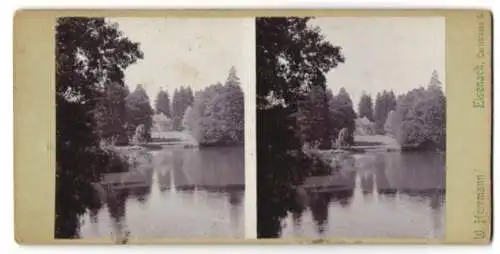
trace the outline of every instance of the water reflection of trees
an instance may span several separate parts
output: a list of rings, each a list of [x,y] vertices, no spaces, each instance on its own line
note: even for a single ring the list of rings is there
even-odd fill
[[[324,231],[324,225],[328,220],[328,205],[330,201],[330,193],[315,193],[315,194],[311,196],[310,209],[312,213],[313,219],[316,223],[316,226],[319,234],[322,234]]]
[[[239,222],[242,204],[244,200],[244,151],[242,147],[215,148],[204,148],[196,150],[188,149],[172,149],[168,160],[156,160],[163,162],[155,166],[158,172],[157,179],[162,194],[169,190],[186,194],[195,194],[195,192],[203,192],[211,194],[212,197],[222,198],[226,200],[230,206],[229,211],[230,220],[234,222]],[[156,156],[163,156],[162,152]]]
[[[303,214],[308,209],[311,211],[312,217],[316,225],[316,228],[319,234],[324,234],[326,225],[328,225],[329,209],[330,205],[337,203],[342,207],[348,207],[352,201],[354,193],[354,189],[346,189],[342,190],[321,192],[306,192],[305,196],[297,197],[295,202],[290,210],[294,224],[300,226]]]
[[[244,191],[240,189],[234,189],[228,191],[228,202],[230,205],[229,215],[229,219],[233,225],[238,225],[238,224],[242,222],[241,210],[243,207],[244,195]],[[239,227],[235,226],[235,229]]]
[[[372,174],[368,174],[360,177],[360,182],[362,191],[364,195],[369,195],[373,193],[374,185],[374,175]]]
[[[126,229],[126,208],[127,200],[134,199],[143,204],[146,202],[151,192],[153,177],[153,170],[151,162],[151,157],[146,153],[139,154],[135,153],[130,156],[128,171],[122,174],[132,174],[134,180],[138,180],[138,182],[132,183],[125,183],[112,187],[102,186],[102,190],[100,190],[100,199],[93,202],[89,209],[89,214],[91,219],[91,223],[97,223],[97,214],[105,203],[112,222],[113,231],[119,239],[126,239],[129,232]]]
[[[138,202],[142,204],[146,203],[151,192],[151,185],[149,185],[148,186],[132,188],[131,187],[130,192],[131,196],[135,198]]]
[[[85,200],[79,205],[87,210],[90,219],[90,223],[98,223],[98,215],[104,204],[108,207],[108,211],[113,223],[114,231],[119,235],[123,233],[126,201],[129,198],[135,198],[141,203],[145,203],[150,194],[152,185],[153,169],[151,166],[151,158],[148,152],[136,153],[127,154],[126,158],[120,157],[115,159],[116,163],[101,169],[100,175],[101,177],[109,173],[121,173],[126,174],[131,173],[135,173],[135,177],[140,179],[139,185],[129,187],[126,183],[116,186],[116,188],[108,188],[104,185],[92,185],[88,183],[89,188],[83,191]],[[74,212],[68,209],[68,214],[73,213],[65,218],[65,225],[61,229],[67,228],[63,231],[60,231],[59,234],[74,237],[80,237],[79,233],[80,223],[79,216]],[[128,161],[128,164],[121,164],[117,161]],[[96,183],[100,180],[97,176],[93,182]]]
[[[377,155],[375,161],[373,175],[374,181],[377,187],[377,193],[383,196],[394,197],[397,193],[411,197],[419,197],[430,198],[429,193],[444,192],[444,179],[445,175],[444,170],[444,157],[434,153],[413,153],[409,152],[405,153],[396,152],[394,153],[382,153]],[[362,180],[362,188],[365,188]]]
[[[329,207],[334,204],[338,204],[341,207],[348,207],[353,198],[353,192],[360,191],[364,196],[374,194],[386,200],[392,200],[389,202],[400,202],[397,200],[410,200],[410,202],[418,202],[429,207],[430,214],[433,225],[433,231],[437,231],[441,230],[445,194],[444,183],[444,158],[436,154],[422,154],[382,153],[374,157],[373,163],[365,164],[365,168],[358,168],[359,184],[355,185],[355,189],[317,193],[311,192],[298,192],[295,201],[294,208],[290,212],[294,225],[300,226],[302,222],[302,217],[305,211],[309,209],[311,213],[316,229],[319,234],[325,234],[328,230],[327,226],[329,218]],[[352,178],[357,178],[353,173]]]
[[[330,204],[337,202],[343,207],[349,206],[353,195],[353,190],[344,190],[342,191],[317,193],[312,196],[311,201],[309,207],[312,213],[313,219],[315,221],[317,230],[319,234],[323,234],[325,230],[325,225],[328,225],[328,209]]]
[[[387,155],[383,153],[375,155],[374,166],[374,175],[376,187],[377,194],[390,198],[394,198],[396,196],[397,190],[390,181],[386,173],[388,170],[387,166],[390,165],[387,160]]]
[[[430,214],[433,226],[433,231],[439,231],[442,226],[442,218],[445,195],[445,156],[433,152],[409,152],[405,153],[387,153],[380,157],[385,159],[376,172],[376,178],[381,180],[377,182],[379,195],[386,197],[394,197],[396,194],[413,202],[425,203],[430,209]]]
[[[230,186],[240,186],[244,185],[244,155],[242,147],[232,147],[230,148],[205,148],[197,150],[185,149],[176,149],[172,151],[172,155],[169,160],[155,167],[160,168],[157,180],[161,190],[165,191],[173,187],[177,190],[181,190],[192,191],[195,187],[198,189],[217,190],[217,188],[233,188]]]
[[[228,190],[229,197],[228,200],[229,204],[233,205],[234,206],[238,206],[242,204],[243,202],[244,195],[243,190],[234,189],[232,190]]]
[[[136,170],[136,171],[140,172],[140,176],[143,177],[143,181],[140,186],[135,186],[132,188],[128,188],[129,191],[131,196],[133,197],[142,204],[144,204],[147,200],[151,192],[152,185],[153,181],[153,174],[154,170],[153,168],[150,160],[149,160],[144,164],[140,165]]]
[[[106,200],[110,217],[111,217],[113,224],[113,230],[118,238],[124,235],[125,220],[126,212],[126,202],[130,194],[128,189],[120,189],[122,190],[117,190],[110,194]]]
[[[102,206],[102,200],[92,185],[93,182],[97,182],[102,175],[112,172],[121,172],[129,170],[129,166],[122,157],[116,154],[111,153],[107,154],[84,154],[91,157],[82,157],[72,160],[66,160],[72,170],[63,171],[58,174],[56,181],[56,204],[55,233],[57,238],[80,238],[80,220],[87,210],[90,214],[91,221],[97,222],[97,215]],[[78,190],[78,195],[75,194],[75,190]],[[76,197],[71,197],[71,195],[76,195]]]
[[[88,209],[89,211],[89,215],[91,223],[97,223],[98,221],[98,214],[100,210],[102,207],[102,203],[98,196],[96,195],[94,195],[93,202],[90,202],[89,205]]]
[[[228,205],[228,219],[235,229],[241,229],[244,195],[244,174],[243,149],[222,150],[218,151],[211,147],[207,153],[199,154],[203,150],[180,149],[167,152],[156,152],[153,157],[143,156],[138,154],[129,160],[129,166],[122,171],[133,174],[133,179],[141,179],[138,184],[134,183],[129,186],[123,185],[114,190],[101,191],[99,195],[89,199],[91,204],[88,209],[88,214],[91,219],[90,223],[98,223],[99,213],[105,205],[112,222],[112,231],[120,238],[126,238],[129,233],[126,228],[126,217],[127,201],[135,200],[143,204],[147,202],[152,190],[153,181],[157,181],[162,192],[175,188],[175,191],[185,194],[195,194],[195,192],[203,192],[211,195],[206,197],[210,199],[224,200]],[[91,194],[96,194],[95,190],[92,190]],[[78,225],[72,225],[76,230]],[[226,156],[233,158],[226,160]],[[157,179],[153,180],[154,175]]]

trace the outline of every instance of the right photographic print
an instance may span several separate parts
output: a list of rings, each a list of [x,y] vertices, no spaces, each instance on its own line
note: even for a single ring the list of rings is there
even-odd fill
[[[444,238],[445,230],[446,133],[445,52],[445,17],[399,17],[276,17],[256,18],[257,204],[257,238]]]

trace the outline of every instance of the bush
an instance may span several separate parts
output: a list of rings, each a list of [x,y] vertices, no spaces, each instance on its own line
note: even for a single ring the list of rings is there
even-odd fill
[[[397,106],[394,117],[392,119],[391,129],[399,144],[405,147],[409,147],[427,149],[431,148],[445,149],[446,137],[446,99],[440,87],[436,86],[430,86],[426,89],[422,88],[412,90],[398,99]]]

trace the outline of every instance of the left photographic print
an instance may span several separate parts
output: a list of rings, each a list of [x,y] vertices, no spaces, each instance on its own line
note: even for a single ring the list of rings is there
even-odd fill
[[[244,92],[250,76],[254,74],[255,63],[247,58],[245,48],[254,48],[254,20],[250,18],[141,18],[61,17],[56,20],[55,30],[56,68],[56,167],[55,238],[111,239],[123,243],[135,238],[145,239],[170,238],[245,238],[245,229]]]

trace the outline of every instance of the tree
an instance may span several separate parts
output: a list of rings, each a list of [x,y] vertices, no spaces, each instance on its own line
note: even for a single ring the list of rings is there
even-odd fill
[[[192,90],[190,86],[187,86],[187,88],[185,90],[186,105],[185,106],[187,110],[187,107],[192,106],[194,101],[194,96]]]
[[[440,87],[441,87],[442,83],[439,78],[439,75],[437,71],[435,70],[434,69],[431,75],[431,78],[429,82],[429,86]]]
[[[395,114],[396,114],[395,110],[391,110],[388,115],[388,116],[384,125],[384,129],[386,133],[391,134],[392,132],[392,127],[395,120]]]
[[[226,80],[226,85],[235,85],[239,86],[240,84],[240,80],[237,74],[236,68],[233,66],[231,66],[228,76]]]
[[[172,110],[173,126],[174,130],[182,130],[182,120],[185,112],[187,108],[193,104],[194,98],[192,91],[190,87],[181,86],[179,89],[175,89],[172,101]]]
[[[307,95],[303,100],[299,101],[299,114],[297,120],[300,127],[301,141],[311,148],[330,149],[332,144],[332,135],[334,132],[332,122],[332,116],[329,108],[327,95],[325,90],[319,85],[317,85],[312,87]]]
[[[353,146],[354,142],[354,136],[353,136],[356,126],[355,122],[356,118],[356,114],[353,108],[353,104],[350,98],[350,96],[344,88],[341,88],[338,95],[334,97],[331,105],[330,109],[334,123],[333,127],[334,131],[334,138],[337,138],[338,134],[343,127],[348,129],[347,143]]]
[[[391,110],[395,110],[397,102],[396,99],[396,97],[393,91],[391,89],[389,92],[387,92],[386,98],[387,102],[387,108],[386,106],[387,116]]]
[[[384,125],[386,121],[388,115],[391,110],[395,110],[396,106],[396,99],[394,94],[393,91],[387,91],[385,90],[381,93],[377,93],[374,116],[375,120],[375,125],[378,133],[383,134],[384,132]]]
[[[369,120],[372,121],[374,120],[373,115],[373,104],[371,96],[364,93],[363,93],[359,102],[358,107],[359,117],[361,118],[365,117]]]
[[[146,128],[144,124],[139,124],[136,129],[134,135],[132,139],[133,142],[131,142],[135,145],[143,144],[147,142],[147,133]]]
[[[288,18],[273,18],[256,18],[257,94],[257,148],[257,180],[259,184],[257,192],[257,222],[257,234],[258,238],[275,237],[280,234],[280,221],[290,209],[294,209],[294,192],[292,186],[301,182],[312,165],[302,150],[302,144],[297,129],[298,106],[299,100],[305,96],[310,87],[318,85],[325,89],[325,74],[340,63],[344,62],[344,58],[340,52],[341,48],[333,45],[325,39],[318,27],[308,25],[309,18],[292,17]]]
[[[138,84],[136,88],[126,99],[126,103],[128,119],[127,126],[129,137],[132,138],[135,132],[137,127],[142,124],[144,125],[145,140],[151,141],[151,134],[152,120],[153,110],[148,96],[142,85]]]
[[[112,82],[104,88],[103,97],[99,99],[94,110],[94,115],[99,138],[107,143],[114,145],[124,145],[128,144],[128,139],[125,127],[126,121],[126,114],[125,99],[127,95],[126,88],[118,82]]]
[[[258,85],[257,90],[259,105],[266,106],[273,103],[273,99],[279,100],[283,100],[284,104],[292,106],[296,103],[298,98],[303,96],[308,87],[313,85],[313,83],[324,86],[324,82],[318,82],[318,79],[325,79],[324,73],[335,67],[340,63],[344,62],[344,58],[340,53],[341,48],[337,46],[333,46],[320,32],[318,27],[312,27],[306,23],[312,18],[293,18],[260,18],[256,21],[259,29],[257,29],[257,69],[258,77],[262,79],[257,81]],[[271,100],[265,98],[272,94]]]
[[[187,130],[191,130],[190,127],[190,126],[194,120],[192,119],[194,114],[193,113],[193,108],[190,106],[186,109],[182,122],[183,129]]]
[[[170,106],[170,101],[168,93],[162,89],[161,89],[158,94],[155,102],[155,106],[156,112],[161,113],[168,117],[171,117]]]
[[[240,80],[238,76],[234,67],[231,67],[228,77],[225,84],[225,91],[224,96],[220,99],[223,100],[225,112],[224,113],[224,120],[228,127],[226,131],[227,139],[229,143],[243,144],[244,138],[244,95],[241,86]]]
[[[192,114],[193,115],[192,119],[197,119],[194,121],[188,121],[192,123],[189,126],[194,136],[200,144],[213,144],[215,139],[216,141],[221,133],[217,132],[220,128],[216,128],[219,124],[215,121],[219,120],[214,116],[214,106],[218,96],[223,90],[223,85],[219,83],[207,87],[201,91],[197,92],[194,100]]]
[[[196,94],[192,109],[187,110],[184,118],[187,125],[195,137],[201,145],[239,145],[243,144],[244,138],[244,96],[235,69],[231,68],[229,75],[226,81],[225,85],[217,84],[210,86]]]
[[[412,90],[398,98],[394,119],[391,128],[397,140],[402,146],[417,149],[445,149],[446,145],[446,99],[441,88],[441,83],[438,78],[437,72],[433,71],[429,84],[427,88],[422,87]]]
[[[115,155],[108,151],[102,149],[99,145],[103,129],[99,130],[97,108],[101,105],[102,99],[115,92],[117,87],[123,86],[124,70],[143,56],[138,43],[131,42],[118,28],[116,24],[108,22],[102,18],[65,17],[56,19],[56,78],[56,171],[55,238],[69,238],[78,237],[78,216],[84,213],[86,208],[98,206],[92,194],[93,190],[90,183],[97,180],[101,173],[108,171],[122,170],[127,165]],[[112,88],[106,89],[110,84]]]
[[[180,110],[180,94],[178,89],[176,88],[174,91],[172,98],[172,105],[171,110],[172,108],[171,116],[172,114],[173,127],[172,125],[173,130],[179,130],[179,124],[177,119],[179,118]]]

